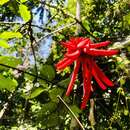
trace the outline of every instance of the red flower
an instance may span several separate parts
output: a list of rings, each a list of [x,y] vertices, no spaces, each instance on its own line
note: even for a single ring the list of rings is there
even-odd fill
[[[110,44],[112,42],[108,41],[97,43],[96,44],[92,42],[89,38],[85,38],[81,37],[79,38],[71,38],[70,41],[66,42],[62,42],[62,45],[67,48],[67,52],[64,56],[64,58],[56,64],[56,68],[59,70],[61,70],[68,66],[70,66],[75,60],[75,65],[74,69],[72,73],[71,79],[67,90],[66,95],[69,96],[73,88],[74,83],[76,79],[80,66],[82,67],[83,85],[83,101],[82,99],[81,109],[84,109],[86,106],[86,104],[89,99],[91,93],[92,87],[91,83],[92,77],[93,76],[100,87],[100,88],[104,90],[106,89],[106,85],[111,87],[114,86],[113,82],[106,77],[106,76],[94,61],[94,57],[99,56],[111,56],[116,54],[120,51],[116,50],[110,50],[96,49],[99,48],[104,47]]]

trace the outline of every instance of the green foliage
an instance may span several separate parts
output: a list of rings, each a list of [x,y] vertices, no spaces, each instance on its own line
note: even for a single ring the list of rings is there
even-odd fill
[[[0,42],[0,47],[7,48],[9,48],[10,47],[8,43],[7,42],[7,41],[1,39]]]
[[[54,66],[48,65],[42,65],[40,69],[40,75],[50,81],[52,81],[55,77],[55,71],[53,67]]]
[[[20,0],[21,3],[23,3],[27,1],[28,0]]]
[[[82,77],[80,71],[72,93],[68,98],[65,94],[67,87],[70,81],[71,73],[73,70],[73,65],[62,71],[56,71],[54,66],[59,60],[63,58],[63,54],[67,51],[60,45],[61,41],[66,41],[75,35],[77,24],[70,25],[70,23],[77,22],[75,18],[76,12],[76,0],[67,0],[64,4],[64,0],[55,0],[51,2],[47,0],[43,2],[36,0],[0,0],[0,80],[0,113],[4,112],[0,119],[0,130],[21,130],[25,129],[30,130],[69,130],[72,124],[78,129],[77,124],[72,122],[73,117],[70,111],[66,108],[65,104],[56,96],[60,96],[64,100],[86,129],[91,129],[90,112],[91,103],[89,101],[85,110],[81,110],[80,107],[82,96]],[[96,123],[94,127],[98,130],[106,130],[110,129],[125,130],[129,130],[130,126],[130,79],[130,46],[123,46],[120,50],[120,54],[111,58],[107,57],[103,58],[95,57],[96,61],[109,78],[114,82],[115,86],[103,91],[96,87],[91,97],[94,99],[94,116]],[[130,0],[81,0],[81,20],[80,24],[84,27],[79,35],[83,37],[90,37],[95,42],[110,40],[113,43],[118,42],[117,46],[123,42],[130,33]],[[43,52],[45,55],[46,51],[50,52],[50,56],[43,59]],[[93,86],[96,86],[95,82],[93,80]],[[97,38],[92,38],[92,35]],[[44,51],[41,52],[42,48]],[[109,47],[114,47],[110,45]]]
[[[37,87],[39,88],[36,88],[33,90],[32,91],[28,98],[29,99],[35,98],[36,97],[42,93],[44,90],[45,92],[45,89],[41,87]]]
[[[22,18],[25,22],[27,22],[31,19],[31,15],[29,9],[28,11],[28,7],[23,4],[20,4],[19,7],[19,11]]]
[[[1,32],[0,37],[1,39],[5,39],[18,38],[22,38],[22,34],[19,32],[6,32],[6,31],[2,33]]]
[[[2,75],[0,75],[0,90],[5,90],[5,89],[11,92],[13,92],[17,86],[18,84],[16,80],[14,79],[7,78]]]
[[[1,0],[0,3],[0,5],[3,5],[9,1],[10,0]]]
[[[0,64],[6,65],[12,67],[16,67],[20,64],[22,63],[21,59],[16,58],[11,56],[0,56]],[[0,70],[4,70],[2,69],[6,70],[8,69],[8,68],[1,65],[0,68]]]

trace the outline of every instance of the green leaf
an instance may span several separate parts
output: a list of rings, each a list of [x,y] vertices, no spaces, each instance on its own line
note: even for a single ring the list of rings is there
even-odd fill
[[[48,65],[43,65],[40,69],[41,76],[44,76],[42,77],[49,79],[47,80],[52,81],[55,77],[55,71],[53,67],[54,66]]]
[[[77,117],[78,116],[80,115],[78,114],[82,112],[81,109],[79,109],[76,105],[71,105],[73,106],[70,106],[71,109]]]
[[[89,24],[90,24],[87,20],[83,20],[83,24],[87,30],[88,31],[90,32],[90,29]]]
[[[7,65],[8,66],[15,67],[20,64],[22,63],[21,59],[16,58],[11,56],[0,56],[0,64]],[[1,65],[0,66],[0,70],[6,69],[10,69]]]
[[[76,0],[68,0],[67,3],[67,8],[66,6],[67,10],[67,11],[71,12],[74,16],[76,12],[76,6],[73,5],[76,5]]]
[[[57,97],[59,94],[61,96],[63,93],[64,91],[65,90],[57,87],[55,89],[54,87],[51,91],[50,89],[49,95],[50,93],[50,97],[53,102],[58,102],[59,101]]]
[[[25,22],[27,22],[31,19],[31,15],[29,9],[28,11],[28,7],[22,4],[20,4],[19,7],[19,11],[21,16]]]
[[[58,85],[62,87],[67,88],[68,85],[70,81],[70,78],[66,78],[66,79],[59,82],[58,81]]]
[[[49,102],[49,103],[42,104],[42,110],[41,110],[43,114],[49,114],[53,112],[57,107],[57,104],[53,102]]]
[[[36,97],[42,93],[45,89],[43,87],[39,87],[34,89],[29,97],[29,99],[31,99]]]
[[[48,116],[47,125],[48,127],[59,126],[57,125],[61,122],[58,121],[61,121],[59,115],[55,113],[52,113],[52,114]]]
[[[0,5],[3,5],[9,1],[10,0],[0,0]]]
[[[10,47],[8,43],[7,42],[7,41],[0,39],[0,47],[5,48],[9,48]]]
[[[129,26],[130,24],[130,13],[128,13],[128,14],[124,16],[124,20],[128,22]]]
[[[3,39],[17,38],[22,38],[22,34],[19,32],[4,32],[0,34],[0,38]]]
[[[18,84],[16,80],[12,79],[6,78],[2,75],[0,75],[0,90],[7,89],[7,90],[12,92],[13,91],[14,91]]]
[[[27,1],[28,0],[20,0],[21,3],[23,3]]]

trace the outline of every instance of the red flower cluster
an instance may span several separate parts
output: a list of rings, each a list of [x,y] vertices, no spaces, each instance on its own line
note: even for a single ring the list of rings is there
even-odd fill
[[[86,104],[89,99],[91,93],[92,87],[91,83],[92,77],[93,76],[98,84],[99,84],[100,88],[104,90],[106,89],[106,85],[111,87],[114,86],[113,82],[106,77],[106,76],[94,61],[94,57],[99,56],[111,56],[116,54],[120,51],[116,50],[110,50],[96,49],[99,48],[104,47],[110,44],[112,42],[108,41],[97,43],[93,43],[89,38],[85,38],[82,37],[78,38],[71,38],[70,41],[60,43],[67,48],[67,53],[65,54],[63,59],[56,64],[56,68],[59,70],[61,70],[70,65],[75,61],[75,65],[68,88],[66,94],[68,96],[69,96],[73,88],[74,83],[79,70],[80,66],[82,66],[83,87],[83,98],[81,106],[81,109],[84,109],[86,106]]]

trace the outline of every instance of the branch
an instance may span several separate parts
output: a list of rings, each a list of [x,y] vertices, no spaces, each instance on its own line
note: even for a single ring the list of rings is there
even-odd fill
[[[55,84],[45,78],[41,77],[31,73],[25,71],[11,66],[3,64],[0,63],[0,66],[7,67],[5,68],[10,68],[14,70],[18,70],[20,72],[27,74],[31,76],[36,77],[47,82],[55,85]]]
[[[35,63],[35,69],[36,75],[36,79],[37,81],[38,73],[37,64],[37,60],[34,47],[33,44],[35,42],[36,42],[35,38],[33,36],[33,31],[31,27],[32,20],[30,20],[28,30],[29,37],[30,39],[32,52]]]
[[[86,130],[85,129],[79,120],[70,108],[60,96],[58,94],[57,98],[59,98],[62,103],[63,103],[73,116],[81,128],[82,130]]]
[[[0,112],[0,121],[2,119],[4,115],[6,110],[8,109],[9,103],[9,102],[13,96],[13,94],[11,93],[8,98],[9,101],[4,104],[3,107],[3,108]]]
[[[74,25],[77,23],[75,22],[68,24],[55,30],[56,31],[51,32],[40,38],[37,42],[38,43],[40,43],[43,39],[56,33],[57,32],[58,32],[64,29]]]
[[[80,14],[81,10],[80,7],[81,9],[80,4],[80,0],[77,0],[76,3],[76,18],[79,19],[77,20],[81,22],[81,19]],[[77,27],[76,34],[77,36],[80,32],[81,34],[81,27],[79,23],[77,23]]]
[[[115,42],[110,49],[122,49],[130,45],[130,36],[128,36],[124,41],[120,42]]]
[[[14,25],[15,24],[22,25],[22,28],[25,24],[26,26],[26,23],[14,22],[12,22],[0,21],[0,24],[7,24]],[[31,24],[31,26],[36,27],[43,30],[43,31],[46,30],[50,31],[50,29],[49,28],[43,27],[33,24]]]
[[[44,3],[46,6],[56,9],[58,13],[60,11],[63,15],[68,16],[75,20],[79,25],[80,23],[80,25],[84,31],[86,31],[89,35],[95,39],[96,39],[95,35],[94,37],[93,34],[86,29],[81,20],[80,22],[74,15],[69,13],[70,12],[65,11],[57,6],[51,5],[47,3]]]

